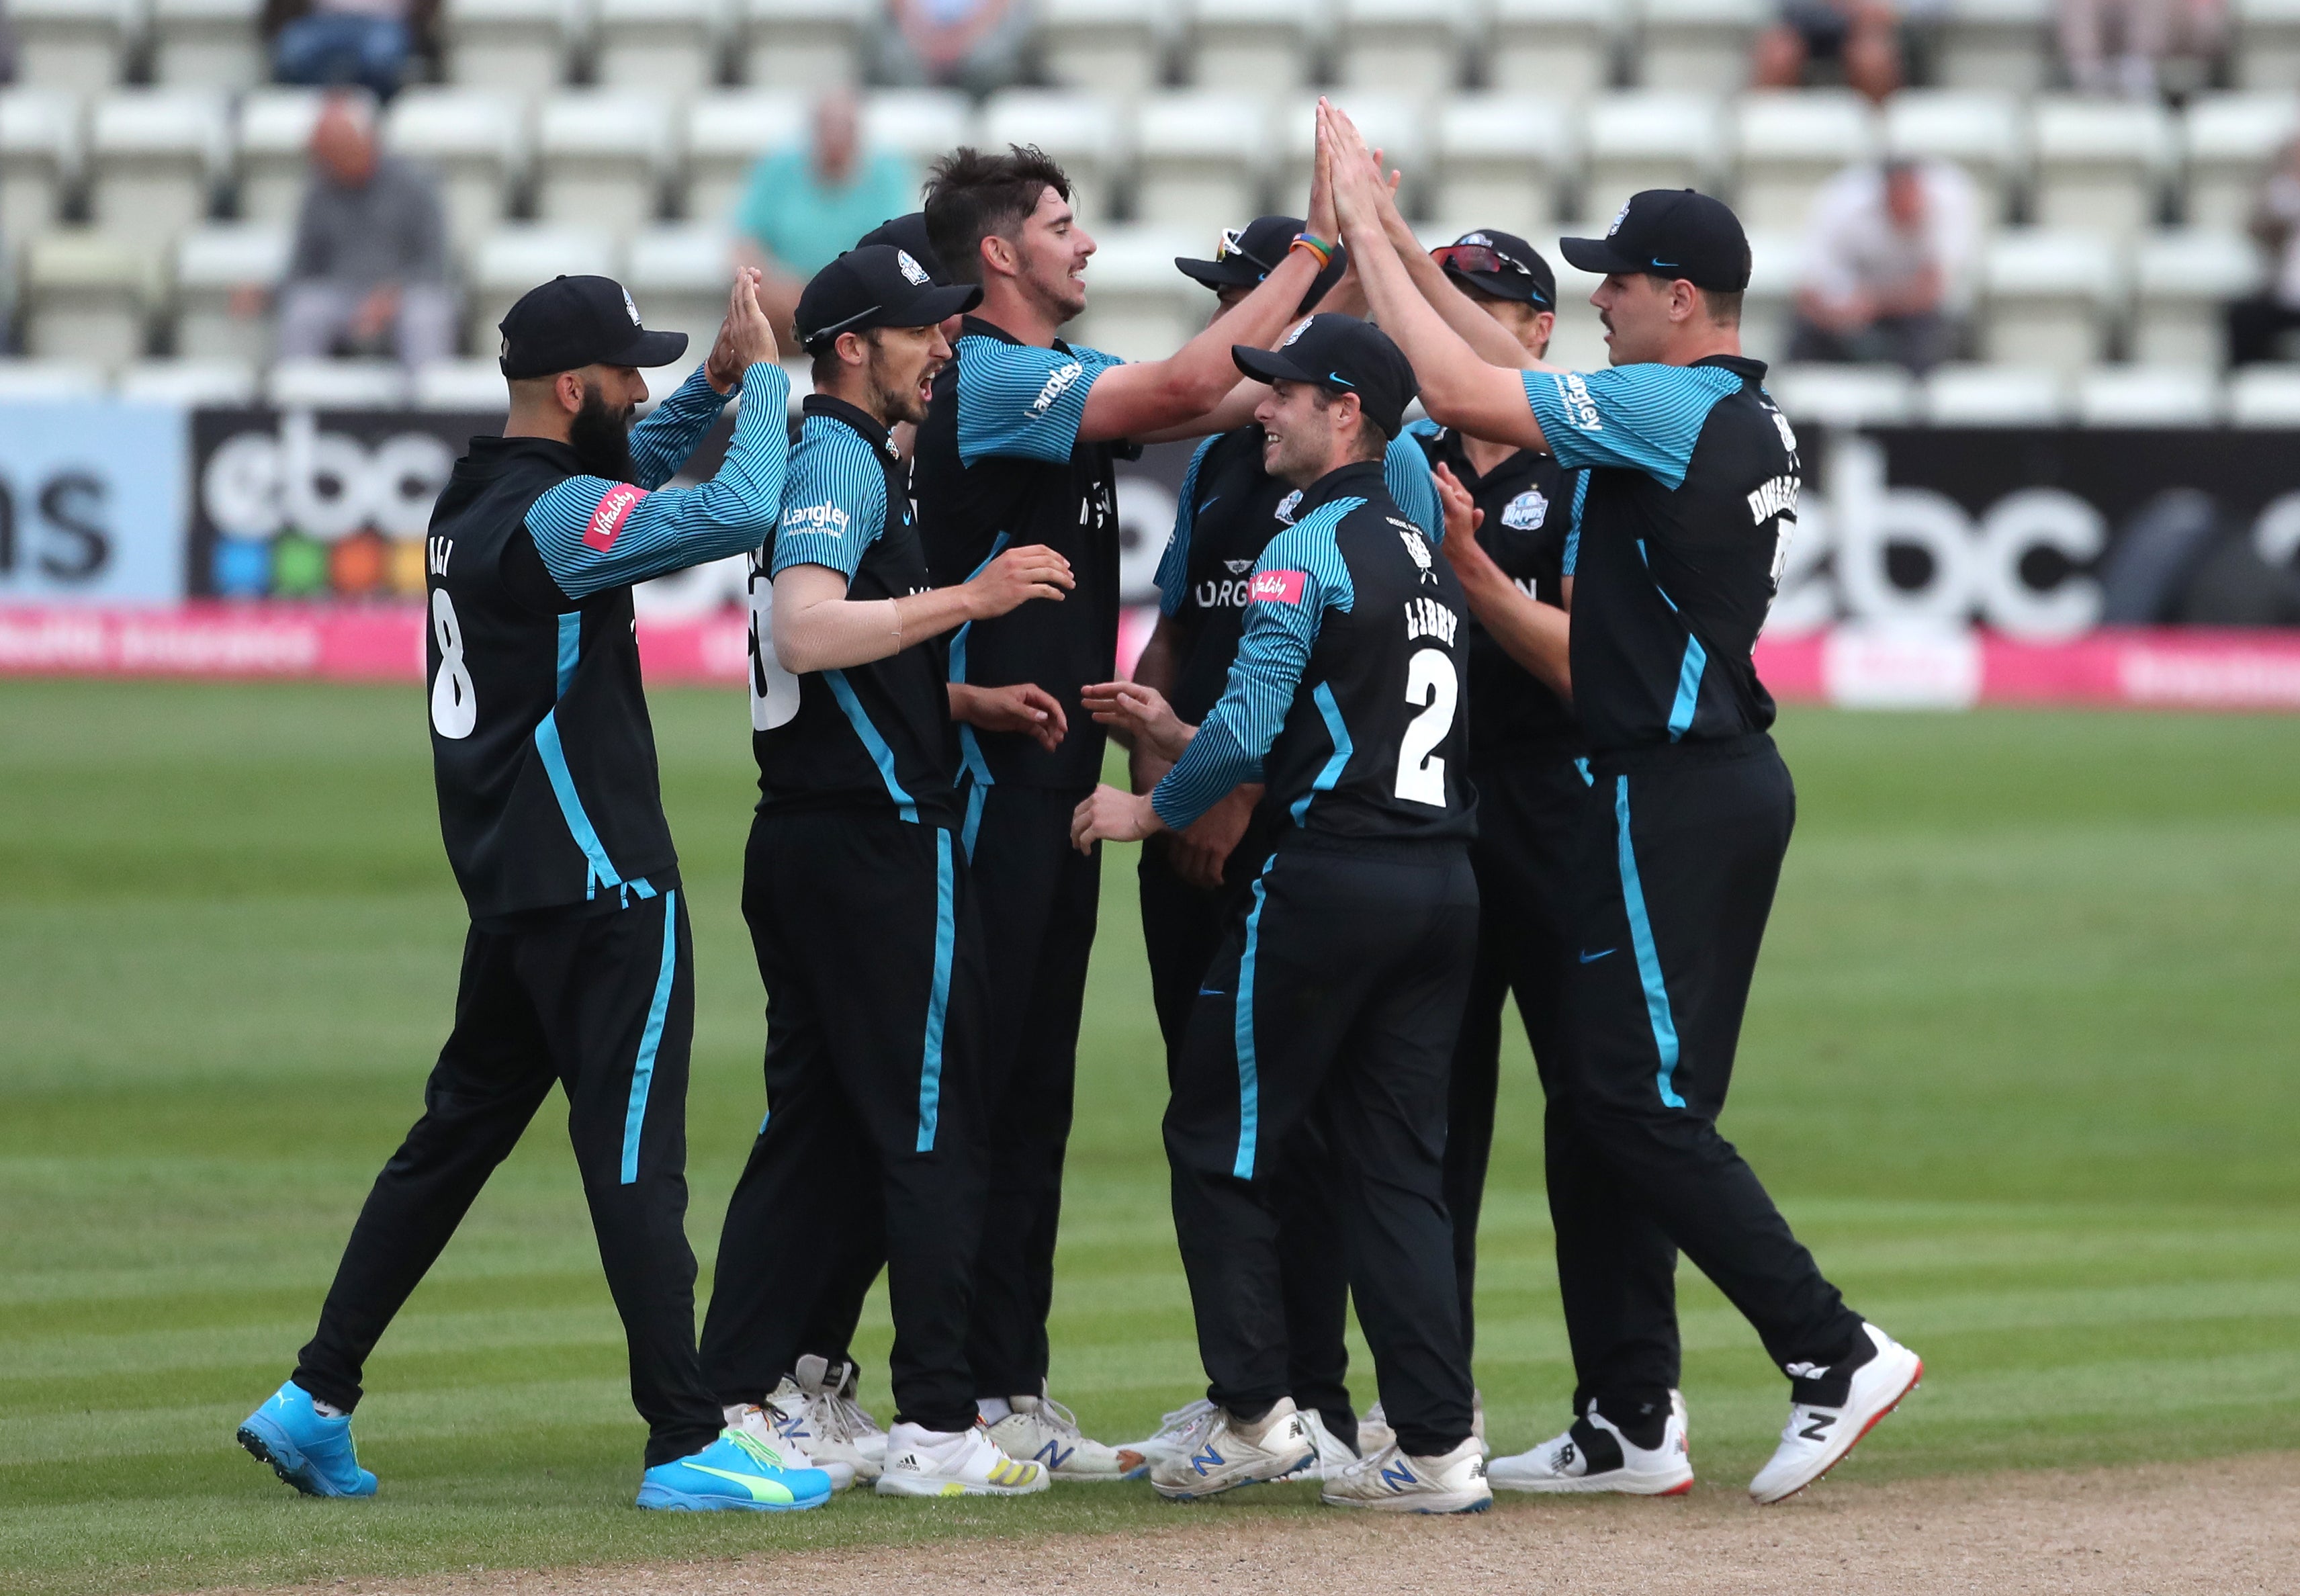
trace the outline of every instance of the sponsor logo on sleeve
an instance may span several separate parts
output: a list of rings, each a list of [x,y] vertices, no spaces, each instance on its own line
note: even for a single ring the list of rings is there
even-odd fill
[[[610,550],[631,511],[647,493],[633,485],[619,484],[607,490],[593,512],[583,536],[583,542],[591,548],[604,553]]]
[[[1568,412],[1568,420],[1581,431],[1593,432],[1603,430],[1602,418],[1582,375],[1577,372],[1558,373],[1555,381],[1560,397]]]
[[[1250,595],[1252,602],[1294,604],[1298,605],[1302,603],[1306,583],[1306,572],[1294,569],[1272,569],[1257,573],[1253,578]]]
[[[834,539],[842,538],[850,523],[849,513],[833,503],[826,502],[820,504],[793,507],[783,511],[779,522],[779,529],[782,533],[822,535]]]
[[[1044,416],[1053,405],[1083,374],[1082,364],[1073,361],[1054,370],[1047,377],[1038,395],[1029,408],[1029,416],[1033,420]]]

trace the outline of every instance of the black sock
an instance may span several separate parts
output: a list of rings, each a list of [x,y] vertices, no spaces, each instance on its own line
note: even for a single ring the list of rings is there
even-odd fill
[[[1671,1409],[1665,1393],[1659,1401],[1617,1399],[1601,1400],[1596,1409],[1630,1443],[1641,1450],[1653,1451],[1662,1445]]]

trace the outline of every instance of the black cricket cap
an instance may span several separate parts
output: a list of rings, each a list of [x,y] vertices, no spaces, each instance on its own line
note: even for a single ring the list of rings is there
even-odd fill
[[[1619,213],[1603,238],[1563,238],[1559,241],[1565,261],[1579,269],[1599,274],[1643,273],[1688,280],[1704,289],[1738,293],[1748,286],[1751,255],[1746,235],[1735,213],[1721,201],[1689,188],[1646,190],[1635,195]]]
[[[948,286],[954,281],[932,246],[923,211],[888,220],[858,239],[854,248],[885,245],[905,250],[925,270],[937,286]]]
[[[1554,270],[1545,258],[1524,238],[1489,228],[1465,233],[1452,245],[1430,252],[1449,277],[1496,298],[1528,303],[1543,309],[1555,310],[1556,290]]]
[[[670,365],[686,352],[689,339],[684,332],[647,332],[630,294],[609,277],[562,275],[522,295],[498,325],[503,338],[499,363],[504,377],[516,379],[549,376],[594,364],[645,368]]]
[[[1295,237],[1305,229],[1303,219],[1280,215],[1259,216],[1244,229],[1224,229],[1219,238],[1214,260],[1175,257],[1176,267],[1192,279],[1211,289],[1255,287],[1286,258]],[[1347,263],[1346,250],[1335,240],[1334,253],[1305,294],[1296,313],[1308,314],[1344,273]]]
[[[1412,365],[1390,337],[1368,322],[1346,314],[1331,312],[1312,316],[1276,351],[1241,345],[1232,345],[1233,362],[1245,375],[1265,383],[1282,380],[1314,384],[1330,391],[1357,393],[1366,416],[1393,438],[1400,433],[1404,411],[1419,394]]]
[[[929,326],[972,309],[981,301],[982,288],[973,285],[937,285],[926,267],[905,249],[879,243],[846,251],[815,274],[801,295],[796,316],[799,342],[812,352],[844,333],[878,328],[912,328]]]

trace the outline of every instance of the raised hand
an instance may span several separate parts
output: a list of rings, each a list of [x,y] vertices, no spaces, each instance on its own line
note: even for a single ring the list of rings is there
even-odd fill
[[[730,291],[729,311],[705,362],[706,378],[720,394],[730,393],[739,385],[743,373],[751,364],[779,360],[779,348],[771,323],[760,303],[759,290],[763,278],[755,267],[738,270]]]
[[[1170,704],[1156,689],[1129,681],[1117,681],[1084,686],[1080,700],[1096,721],[1124,731],[1136,747],[1146,750],[1171,763],[1178,762],[1196,728],[1180,721]]]
[[[1017,733],[1029,736],[1048,752],[1055,752],[1067,734],[1067,717],[1059,700],[1038,686],[1026,682],[992,688],[954,683],[948,689],[954,718],[988,732]]]
[[[1446,464],[1441,463],[1435,467],[1432,477],[1439,495],[1444,516],[1446,535],[1442,545],[1450,559],[1467,559],[1469,551],[1476,550],[1475,533],[1482,524],[1484,513]]]
[[[1031,545],[1004,552],[963,586],[972,601],[977,619],[1002,616],[1032,599],[1061,600],[1076,584],[1069,561],[1046,545]]]

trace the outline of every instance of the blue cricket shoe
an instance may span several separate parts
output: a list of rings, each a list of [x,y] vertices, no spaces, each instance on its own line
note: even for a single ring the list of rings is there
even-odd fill
[[[829,1473],[816,1467],[786,1467],[781,1453],[753,1437],[729,1428],[701,1452],[646,1469],[637,1500],[638,1508],[680,1511],[746,1510],[760,1511],[801,1510],[819,1506],[829,1500],[834,1488]]]
[[[378,1477],[357,1464],[348,1415],[328,1417],[317,1412],[312,1396],[292,1382],[286,1383],[238,1428],[237,1438],[243,1449],[271,1467],[279,1478],[306,1496],[360,1499],[376,1494]]]

